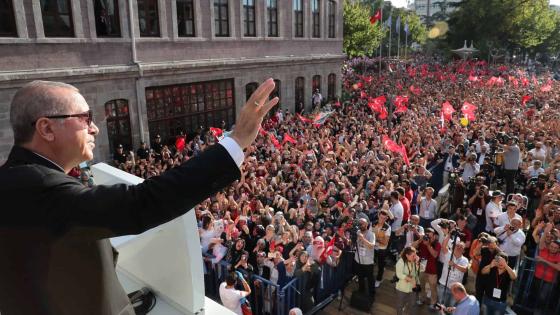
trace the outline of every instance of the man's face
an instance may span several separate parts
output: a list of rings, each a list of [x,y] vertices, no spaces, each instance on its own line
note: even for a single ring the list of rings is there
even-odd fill
[[[551,254],[554,254],[559,252],[560,250],[560,246],[559,244],[555,242],[551,242],[549,246],[549,250]]]
[[[85,118],[81,117],[74,117],[65,119],[53,119],[52,130],[54,135],[53,148],[61,158],[61,160],[66,161],[71,165],[77,165],[82,162],[92,160],[93,158],[93,150],[95,147],[95,137],[99,132],[99,130],[93,121],[89,127]],[[67,115],[80,114],[88,111],[89,107],[83,96],[77,92],[67,89],[61,88],[54,92],[60,95],[60,97],[69,99],[63,114]]]

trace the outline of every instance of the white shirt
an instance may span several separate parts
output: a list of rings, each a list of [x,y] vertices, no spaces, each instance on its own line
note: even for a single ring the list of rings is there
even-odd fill
[[[239,315],[243,315],[242,313],[240,300],[247,296],[247,292],[237,290],[232,288],[230,289],[226,288],[226,281],[220,284],[219,290],[220,298],[222,303],[225,307]]]
[[[241,166],[245,158],[245,156],[242,149],[239,145],[233,138],[229,137],[224,137],[223,139],[219,141],[219,145],[220,143],[226,150],[230,155],[238,167],[242,167]]]
[[[438,233],[438,242],[443,245],[446,235],[443,231],[439,224],[441,222],[441,218],[434,220],[430,223],[430,224],[433,229]],[[441,263],[445,263],[446,257],[442,250],[438,257],[438,258]],[[447,246],[448,248],[448,252],[451,252],[453,248],[453,239],[452,239],[448,242]],[[461,240],[459,236],[457,236],[456,243],[461,242]],[[449,259],[449,257],[447,257],[447,262]]]
[[[544,162],[544,161],[546,157],[546,151],[545,149],[541,147],[541,149],[534,148],[528,152],[531,153],[534,159],[536,159],[540,160]]]
[[[450,288],[453,283],[457,282],[462,283],[464,272],[462,272],[455,267],[452,267],[449,274],[448,287]],[[449,268],[449,263],[451,255],[451,251],[444,255],[444,264],[439,282],[441,285],[445,285]],[[469,262],[466,257],[462,256],[458,258],[453,255],[452,261],[456,264],[462,267],[467,267]]]
[[[464,182],[468,182],[470,178],[476,175],[480,170],[480,165],[477,163],[476,162],[472,164],[467,162],[465,162],[465,164],[463,166],[463,171],[462,178]]]
[[[542,167],[537,169],[533,168],[535,167],[531,167],[527,170],[530,178],[539,177],[537,176],[545,172],[543,168]]]
[[[433,199],[428,200],[425,197],[421,199],[420,206],[419,214],[421,218],[428,219],[434,219],[436,215],[437,203],[437,201]]]
[[[391,229],[395,231],[401,227],[404,214],[404,210],[402,205],[400,201],[398,201],[394,204],[393,204],[389,210],[393,215],[394,217],[393,223],[391,225]]]
[[[487,153],[490,149],[490,147],[488,143],[487,142],[483,142],[482,146],[480,142],[481,141],[477,141],[475,144],[475,150],[477,154],[481,153],[481,147],[483,146],[486,147],[487,151],[486,151]]]
[[[509,217],[507,212],[502,212],[504,213],[499,214],[495,221],[496,225],[500,227],[502,227],[506,225],[507,224],[511,225],[511,220]],[[516,213],[514,214],[514,218],[516,218],[522,221],[522,217]]]
[[[497,227],[494,231],[498,238],[503,241],[499,247],[507,256],[512,257],[519,256],[523,245],[526,239],[525,234],[522,230],[518,230],[514,233],[508,236],[506,232],[504,232],[504,227]]]
[[[487,204],[485,211],[486,219],[486,231],[491,233],[494,229],[494,221],[502,212],[502,210],[501,205],[498,205],[492,201]]]

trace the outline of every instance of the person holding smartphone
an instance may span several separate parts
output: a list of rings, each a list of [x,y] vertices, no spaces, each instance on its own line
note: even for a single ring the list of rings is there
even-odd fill
[[[484,280],[485,290],[483,301],[483,305],[486,309],[486,314],[492,315],[499,314],[505,314],[507,306],[507,295],[511,284],[517,277],[516,272],[507,264],[507,256],[502,253],[498,253],[490,264],[484,267],[481,272],[483,275],[487,275]]]

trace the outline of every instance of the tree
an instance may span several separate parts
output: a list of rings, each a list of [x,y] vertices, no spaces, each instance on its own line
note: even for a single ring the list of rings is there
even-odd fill
[[[361,2],[345,0],[343,12],[343,24],[344,31],[343,48],[348,57],[354,57],[368,55],[373,55],[374,52],[379,45],[383,35],[380,23],[380,21],[372,25],[370,22],[370,8]]]
[[[487,53],[491,48],[498,48],[509,49],[517,47],[526,50],[543,49],[542,45],[546,46],[548,41],[555,33],[558,28],[559,19],[556,18],[557,14],[550,9],[547,0],[464,0],[459,4],[458,9],[450,14],[449,25],[450,31],[447,37],[448,44],[454,47],[461,47],[464,40],[474,40],[479,49],[483,49],[483,54]]]

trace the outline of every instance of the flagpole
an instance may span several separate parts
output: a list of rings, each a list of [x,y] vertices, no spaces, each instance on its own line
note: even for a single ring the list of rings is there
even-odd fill
[[[400,32],[401,34],[400,29],[400,15],[398,21],[399,22],[398,33],[398,54],[397,59],[400,59]]]
[[[392,11],[391,9],[390,16],[389,25],[390,31],[389,42],[388,53],[388,57],[391,58],[392,34]]]
[[[408,37],[408,33],[409,31],[407,26],[407,30],[405,30],[405,49],[404,58],[406,61],[407,57],[407,53],[408,43],[407,41]],[[406,25],[408,26],[408,24]]]
[[[382,62],[382,47],[383,37],[382,35],[380,39],[379,54],[379,75],[381,78]],[[381,15],[381,19],[379,20],[379,24],[382,30],[383,30],[383,1],[381,5],[381,11],[380,9]]]

